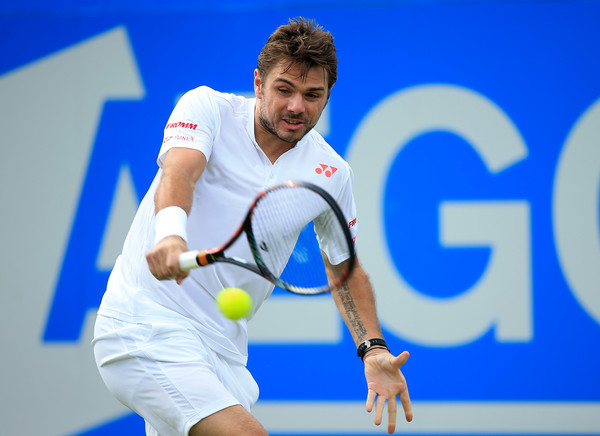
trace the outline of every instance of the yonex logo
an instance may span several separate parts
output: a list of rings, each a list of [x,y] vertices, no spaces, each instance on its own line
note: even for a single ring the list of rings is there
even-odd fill
[[[184,141],[188,141],[193,142],[194,140],[194,138],[190,136],[174,135],[176,136],[172,136],[166,137],[163,141],[163,143],[165,143],[173,139]]]
[[[329,165],[323,164],[319,164],[319,167],[316,168],[315,171],[317,174],[324,174],[326,177],[330,177],[336,172],[338,168]]]

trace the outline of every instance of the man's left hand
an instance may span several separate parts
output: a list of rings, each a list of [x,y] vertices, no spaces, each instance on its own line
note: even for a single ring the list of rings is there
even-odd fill
[[[368,389],[368,393],[366,405],[366,410],[370,413],[375,406],[374,425],[380,425],[382,421],[383,412],[386,400],[388,404],[388,433],[393,433],[395,431],[397,410],[397,396],[400,396],[400,400],[405,413],[405,417],[408,422],[412,421],[413,417],[412,408],[407,385],[405,378],[400,369],[408,359],[409,354],[406,350],[398,356],[394,356],[384,349],[381,350],[375,349],[367,352],[364,357],[365,373]]]

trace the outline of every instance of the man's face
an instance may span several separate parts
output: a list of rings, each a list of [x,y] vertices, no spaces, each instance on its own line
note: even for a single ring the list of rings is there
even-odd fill
[[[255,71],[255,90],[259,103],[259,122],[261,127],[284,142],[294,144],[307,134],[316,124],[327,102],[328,93],[326,73],[322,67],[314,66],[303,79],[300,75],[300,67],[294,64],[285,72],[288,62],[282,62],[267,73],[262,79],[257,71]]]

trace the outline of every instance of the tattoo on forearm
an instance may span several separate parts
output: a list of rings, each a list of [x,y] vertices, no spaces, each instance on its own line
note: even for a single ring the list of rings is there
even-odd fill
[[[337,290],[340,300],[344,308],[349,324],[360,342],[364,341],[367,333],[358,313],[356,306],[355,306],[353,297],[347,284],[340,286]]]

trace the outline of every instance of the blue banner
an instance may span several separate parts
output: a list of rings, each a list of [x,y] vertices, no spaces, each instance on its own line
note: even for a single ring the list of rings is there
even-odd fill
[[[49,435],[143,434],[143,422],[113,400],[96,373],[90,344],[94,315],[133,214],[154,175],[164,126],[179,95],[202,84],[222,91],[253,95],[252,81],[258,53],[273,29],[296,15],[314,18],[334,35],[339,57],[339,78],[317,129],[354,168],[359,231],[358,253],[376,288],[379,314],[389,346],[396,354],[406,349],[412,354],[404,369],[416,413],[414,423],[398,422],[399,434],[600,434],[600,63],[600,3],[594,2],[420,2],[381,6],[364,3],[295,9],[283,2],[259,2],[245,8],[234,2],[202,7],[189,4],[80,7],[28,12],[23,8],[0,7],[0,125],[3,133],[2,196],[4,200],[2,237],[8,247],[2,261],[1,325],[7,333],[1,345],[17,360],[1,363],[4,407],[0,419],[12,434],[33,434],[40,422],[48,423]],[[249,367],[262,390],[255,413],[271,434],[383,434],[364,410],[366,389],[361,362],[330,297],[303,298],[276,292],[250,324],[251,341]],[[35,387],[24,389],[25,379]]]

